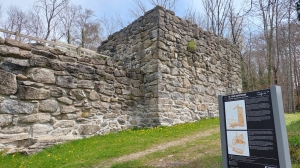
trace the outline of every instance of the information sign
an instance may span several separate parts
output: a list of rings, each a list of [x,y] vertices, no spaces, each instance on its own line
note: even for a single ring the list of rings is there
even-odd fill
[[[219,96],[219,102],[220,124],[223,162],[223,167],[232,168],[287,168],[291,167],[288,142],[287,138],[282,101],[281,90],[279,86],[273,86],[269,89],[238,94],[223,96]]]

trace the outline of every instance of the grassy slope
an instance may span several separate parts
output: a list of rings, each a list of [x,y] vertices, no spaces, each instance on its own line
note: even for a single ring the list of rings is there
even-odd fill
[[[192,148],[189,147],[191,144],[183,144],[179,147],[171,148],[165,151],[159,152],[154,153],[146,157],[136,160],[116,164],[112,167],[118,168],[131,167],[142,167],[152,165],[153,167],[158,166],[152,163],[163,162],[170,162],[169,166],[184,167],[202,167],[200,168],[222,167],[221,163],[222,159],[220,148],[220,136],[218,133],[211,136],[203,138],[193,142]],[[299,135],[300,125],[300,112],[295,114],[285,114],[286,121],[288,133],[289,137],[290,149],[294,158],[298,158],[298,160],[293,159],[293,167],[300,167],[298,164],[300,161],[300,139]],[[203,155],[199,155],[199,153],[206,153]],[[204,147],[200,145],[198,144],[205,144]],[[189,155],[188,157],[184,157],[187,155]],[[172,158],[168,157],[172,155]],[[180,163],[177,166],[176,163]],[[181,150],[176,150],[178,148]]]
[[[123,131],[118,133],[113,133],[102,136],[98,136],[70,142],[63,145],[58,145],[33,155],[27,156],[23,156],[19,154],[3,156],[0,156],[0,167],[86,167],[94,165],[101,165],[101,162],[109,159],[122,156],[131,153],[144,150],[154,145],[175,140],[192,135],[197,132],[203,131],[219,127],[219,119],[206,119],[193,123],[188,123],[176,125],[172,127],[160,127],[152,129],[134,130]],[[137,160],[130,161],[123,163],[115,164],[114,167],[133,167],[150,166],[154,163],[164,162],[168,161],[172,164],[184,167],[221,167],[221,162],[220,139],[219,132],[210,136],[202,138],[192,142],[169,148],[166,150],[159,152],[155,152]],[[295,114],[286,114],[286,123],[298,126],[300,124],[293,124],[293,121],[300,120],[300,113]],[[294,128],[294,134],[298,135],[297,129]],[[290,125],[287,130],[291,130]]]
[[[0,167],[84,167],[99,163],[104,160],[115,157],[117,157],[149,148],[153,145],[178,139],[192,134],[201,130],[207,130],[211,128],[217,128],[219,124],[218,119],[206,119],[193,123],[189,123],[177,125],[170,127],[160,127],[152,129],[135,130],[131,130],[113,133],[103,136],[96,136],[89,138],[74,141],[47,149],[39,153],[29,156],[23,156],[19,154],[14,155],[2,156],[0,158]]]

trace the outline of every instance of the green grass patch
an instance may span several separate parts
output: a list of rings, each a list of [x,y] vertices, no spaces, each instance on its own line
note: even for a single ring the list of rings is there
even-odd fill
[[[159,144],[176,140],[187,137],[199,132],[217,128],[219,127],[219,118],[205,119],[192,123],[179,124],[171,127],[158,127],[150,129],[135,129],[118,132],[100,136],[96,136],[66,143],[62,145],[57,145],[30,156],[26,156],[19,154],[0,156],[0,167],[23,167],[21,168],[42,167],[100,167],[102,163],[106,162],[114,158],[145,150]],[[182,167],[207,167],[221,167],[221,159],[220,136],[218,132],[211,135],[198,139],[192,142],[169,148],[158,152],[152,153],[144,157],[137,160],[128,161],[123,163],[116,163],[111,167],[151,167],[151,162],[157,162],[161,159],[167,159],[179,164],[184,163],[178,167]],[[292,160],[296,168],[300,160],[300,113],[294,114],[285,114],[286,120]]]
[[[135,168],[140,167],[147,168],[151,168],[151,166],[144,166],[142,162],[143,161],[137,160],[132,160],[130,161],[129,161],[121,163],[114,164],[110,167],[113,168]]]
[[[299,164],[300,162],[300,120],[296,121],[291,123],[287,128],[288,136],[289,146],[290,150],[291,160],[293,164]]]
[[[221,167],[222,161],[221,153],[220,148],[220,136],[219,132],[208,136],[200,138],[190,142],[182,144],[178,146],[171,147],[165,150],[160,151],[152,153],[144,157],[139,159],[121,163],[116,164],[116,166],[121,167],[178,167],[186,168],[193,167],[205,167],[209,168],[214,167],[216,168]]]
[[[168,149],[163,151],[150,154],[145,157],[135,160],[118,164],[119,167],[129,167],[130,163],[134,167],[142,167],[151,165],[151,163],[156,163],[163,159],[167,159],[168,161],[181,163],[183,164],[175,167],[179,167],[183,168],[194,167],[209,168],[214,167],[218,168],[222,167],[222,159],[220,143],[220,135],[221,134],[217,133],[212,135],[189,143],[180,145],[181,146],[172,147]],[[285,114],[286,124],[287,122],[287,128],[289,135],[290,140],[291,132],[299,132],[300,128],[300,113],[296,113],[294,114]],[[290,142],[291,151],[295,151],[292,153],[297,156],[300,156],[300,152],[299,148],[291,147],[291,144],[294,144],[294,146],[300,145],[300,140],[298,135],[291,139],[296,142]],[[299,167],[298,162],[295,162],[293,158],[293,167]],[[168,156],[172,156],[172,158],[168,158]]]
[[[296,113],[286,113],[285,116],[286,125],[288,125],[295,121],[296,121],[300,120],[300,112]]]
[[[285,118],[286,120],[288,137],[289,145],[291,160],[293,167],[300,167],[299,162],[300,164],[300,113],[298,112],[299,113],[289,114],[285,114]]]
[[[219,126],[219,119],[215,118],[216,119],[205,119],[192,123],[179,124],[172,127],[158,127],[151,129],[128,130],[120,132],[107,134],[102,136],[96,136],[66,143],[62,145],[57,145],[53,147],[46,149],[41,152],[29,156],[25,156],[20,154],[8,155],[0,157],[0,163],[1,167],[74,167],[84,167],[99,164],[101,161],[110,159],[115,157],[119,157],[127,154],[147,149],[156,144],[167,142],[187,136],[201,130],[205,131],[213,127],[216,128]]]

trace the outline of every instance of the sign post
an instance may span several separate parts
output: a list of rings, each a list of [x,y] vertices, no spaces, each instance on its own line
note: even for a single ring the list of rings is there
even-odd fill
[[[281,91],[280,86],[271,86],[270,89],[238,94],[223,96],[218,96],[219,105],[220,127],[221,136],[222,156],[223,158],[222,163],[224,168],[291,168],[291,164],[287,136],[283,107]]]

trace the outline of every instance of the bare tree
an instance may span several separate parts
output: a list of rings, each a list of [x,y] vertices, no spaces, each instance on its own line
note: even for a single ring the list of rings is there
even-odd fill
[[[231,41],[235,44],[241,49],[242,40],[241,37],[242,30],[243,26],[243,22],[244,18],[237,13],[236,14],[233,6],[233,2],[229,3],[229,8],[228,6],[229,11],[228,12],[228,16],[230,36]]]
[[[117,27],[118,21],[119,20],[117,20],[113,17],[109,18],[111,19],[107,18],[104,14],[100,19],[100,21],[102,25],[104,28],[104,29],[106,36],[108,36],[115,32]]]
[[[264,35],[266,41],[267,47],[268,69],[268,83],[270,86],[272,82],[271,81],[272,67],[273,61],[272,57],[273,45],[274,27],[275,9],[275,4],[278,2],[275,0],[266,0],[268,1],[259,0],[258,4],[259,6],[259,10],[260,10],[263,21],[263,25]]]
[[[83,40],[82,39],[83,44],[82,46],[89,49],[94,50],[96,50],[99,45],[100,45],[102,40],[101,39],[102,30],[99,23],[93,22],[85,24],[82,34]]]
[[[39,0],[37,1],[35,6],[40,9],[41,15],[42,15],[45,22],[46,27],[45,30],[45,35],[44,39],[47,40],[49,37],[52,30],[57,26],[60,21],[61,20],[57,19],[60,12],[61,12],[65,9],[68,4],[70,0]]]
[[[87,47],[91,49],[95,49],[100,45],[102,33],[102,30],[100,26],[99,22],[93,19],[94,17],[95,16],[93,11],[89,9],[87,9],[79,11],[79,15],[77,20],[76,22],[76,26],[78,30],[77,33],[76,38],[77,36],[77,43],[81,45],[83,47]]]
[[[205,10],[205,12],[207,19],[207,25],[208,27],[206,29],[211,31],[219,36],[224,36],[226,25],[227,27],[228,22],[227,18],[228,16],[228,12],[230,8],[230,4],[232,4],[232,0],[202,0],[203,5]]]
[[[26,34],[36,37],[42,38],[42,37],[44,33],[44,28],[42,19],[40,15],[39,14],[39,9],[34,7],[30,9],[26,12],[27,22],[25,24],[25,28]]]
[[[116,19],[115,19],[117,27],[121,28],[121,29],[125,27],[123,19],[122,19],[120,14],[118,13],[116,13]]]
[[[133,17],[137,19],[138,18],[146,13],[148,9],[147,8],[146,3],[145,5],[144,1],[138,0],[134,0],[134,2],[137,6],[136,8],[132,9],[130,9],[130,12]]]
[[[130,12],[133,17],[137,19],[138,18],[143,15],[149,10],[148,6],[154,7],[158,5],[164,7],[166,9],[170,10],[175,11],[177,3],[178,0],[150,0],[146,1],[149,3],[145,3],[145,1],[139,0],[134,0],[134,4],[135,3],[137,7],[133,9],[130,9]]]
[[[21,33],[22,31],[23,33],[24,29],[25,24],[27,21],[25,13],[22,10],[22,9],[16,6],[10,6],[7,11],[7,17],[4,23],[4,29]]]
[[[188,20],[195,24],[196,24],[201,27],[208,27],[204,24],[206,24],[206,20],[204,16],[205,15],[203,15],[199,12],[196,11],[193,7],[193,2],[192,4],[188,6],[188,7],[185,11],[183,18],[186,20]]]
[[[295,113],[294,96],[294,89],[293,72],[293,61],[292,51],[291,36],[292,34],[291,29],[292,23],[291,25],[292,5],[291,0],[289,1],[288,12],[288,41],[289,41],[288,45],[289,53],[288,52],[289,58],[289,86],[290,90],[289,95],[289,100],[290,104],[289,108],[289,112],[291,112]]]
[[[0,23],[1,25],[2,12],[2,4],[0,4]]]
[[[62,36],[65,37],[65,38],[70,45],[72,40],[73,41],[75,40],[74,36],[73,39],[71,34],[75,35],[77,30],[75,27],[76,25],[76,21],[79,17],[80,20],[79,13],[80,10],[81,12],[81,6],[76,5],[72,4],[70,4],[65,7],[64,12],[60,12],[59,15],[59,17],[61,21],[61,25],[62,25],[60,29]]]
[[[170,10],[175,11],[177,2],[179,0],[148,0],[148,1],[151,5],[155,6],[159,5],[165,8],[165,9],[169,9]]]

